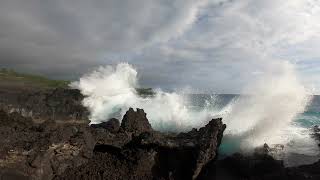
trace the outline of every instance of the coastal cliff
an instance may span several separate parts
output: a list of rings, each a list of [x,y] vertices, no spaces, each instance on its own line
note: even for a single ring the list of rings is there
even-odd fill
[[[226,125],[224,125],[221,118],[213,119],[204,127],[181,133],[166,133],[155,131],[148,121],[146,112],[141,109],[134,110],[130,108],[120,121],[114,118],[99,124],[89,124],[88,118],[89,112],[80,104],[84,96],[77,90],[59,88],[46,90],[31,90],[23,91],[19,89],[15,91],[2,90],[0,96],[1,107],[0,114],[0,180],[15,179],[124,179],[214,179],[220,180],[257,179],[320,179],[320,161],[313,164],[294,167],[285,167],[282,161],[273,159],[268,153],[268,145],[264,146],[260,153],[249,155],[243,155],[238,153],[222,159],[218,157],[218,149],[221,142]],[[319,139],[319,127],[314,127],[314,138]]]
[[[60,123],[50,120],[40,123],[36,123],[30,118],[24,117],[16,112],[10,114],[4,111],[0,111],[0,123],[1,140],[3,145],[0,149],[0,168],[1,166],[0,174],[2,179],[104,179],[184,179],[196,179],[208,163],[216,158],[218,146],[220,144],[223,132],[226,127],[220,119],[213,119],[204,127],[185,133],[162,133],[153,130],[146,117],[146,113],[141,109],[134,110],[130,108],[123,119],[121,125],[116,119],[100,125],[94,125],[90,128],[87,124],[75,123]]]

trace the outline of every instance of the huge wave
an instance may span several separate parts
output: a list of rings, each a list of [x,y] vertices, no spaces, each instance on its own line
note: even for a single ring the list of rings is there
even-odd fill
[[[92,124],[103,122],[115,116],[119,117],[124,115],[129,107],[144,109],[153,128],[160,131],[184,131],[203,126],[214,117],[221,116],[227,125],[225,136],[235,136],[241,139],[242,147],[254,147],[266,142],[269,143],[282,143],[287,142],[296,134],[305,136],[296,132],[300,129],[292,126],[292,121],[299,113],[303,112],[309,101],[309,97],[307,91],[301,84],[294,71],[294,67],[288,63],[281,64],[279,72],[271,71],[246,87],[244,92],[250,92],[234,99],[222,109],[214,108],[216,103],[214,98],[208,100],[205,106],[201,108],[194,108],[188,94],[175,92],[169,93],[159,89],[155,90],[155,95],[144,97],[140,96],[136,90],[139,86],[137,71],[134,67],[126,63],[121,63],[115,66],[110,66],[100,67],[90,73],[86,74],[77,81],[72,83],[71,86],[80,90],[86,96],[82,103],[90,110],[90,119]]]

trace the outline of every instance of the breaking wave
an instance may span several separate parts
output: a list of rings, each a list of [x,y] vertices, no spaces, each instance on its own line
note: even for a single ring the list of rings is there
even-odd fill
[[[223,121],[227,124],[227,128],[225,132],[225,136],[235,136],[241,140],[241,147],[254,147],[266,143],[278,143],[289,142],[291,138],[297,134],[298,128],[292,127],[292,121],[298,114],[303,112],[308,104],[310,97],[295,74],[293,66],[288,63],[281,64],[278,72],[272,71],[268,74],[263,75],[262,78],[250,84],[246,89],[251,94],[236,96],[222,107],[218,105],[216,96],[211,96],[207,98],[202,106],[195,106],[194,99],[190,95],[176,92],[171,93],[163,91],[159,89],[155,90],[155,94],[151,96],[140,96],[136,90],[139,86],[137,75],[138,73],[134,67],[126,63],[121,63],[115,66],[110,66],[100,67],[88,74],[86,74],[77,81],[72,83],[71,87],[79,89],[86,96],[82,103],[90,110],[90,119],[93,124],[102,122],[114,117],[121,118],[130,107],[144,109],[153,128],[162,131],[184,131],[203,126],[214,117],[224,117]]]

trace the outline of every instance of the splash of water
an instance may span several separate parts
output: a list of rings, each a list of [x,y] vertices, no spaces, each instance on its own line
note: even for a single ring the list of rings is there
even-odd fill
[[[111,66],[101,67],[89,74],[85,75],[78,81],[71,84],[71,87],[80,89],[82,94],[86,96],[82,104],[87,107],[91,113],[90,117],[91,123],[97,123],[105,121],[114,116],[123,116],[129,107],[138,108],[143,108],[147,114],[149,120],[154,129],[165,131],[183,131],[195,127],[203,126],[210,118],[211,114],[207,108],[199,110],[192,109],[187,97],[176,93],[167,93],[157,89],[155,95],[151,97],[142,97],[137,94],[136,89],[138,87],[137,72],[132,66],[126,63],[122,63],[114,67]]]
[[[233,100],[222,109],[215,108],[216,99],[214,96],[210,99],[206,100],[204,108],[195,108],[187,95],[176,93],[169,93],[157,90],[155,96],[145,97],[139,96],[135,89],[138,87],[137,71],[130,65],[126,63],[122,63],[114,67],[111,66],[101,67],[89,74],[84,75],[80,80],[71,84],[72,88],[78,88],[86,97],[83,101],[84,106],[88,108],[91,114],[90,117],[91,123],[97,123],[105,121],[112,117],[116,116],[121,119],[125,112],[130,107],[144,109],[153,128],[162,131],[184,131],[203,126],[213,117],[218,116],[222,116],[227,126],[226,135],[238,136],[236,137],[241,140],[242,147],[254,147],[266,143],[282,143],[285,141],[290,141],[290,137],[296,132],[288,133],[283,130],[291,126],[292,121],[296,115],[302,112],[308,103],[308,99],[307,92],[300,82],[295,74],[293,66],[288,63],[284,63],[277,67],[277,73],[273,70],[269,73],[262,76],[256,83],[252,83],[245,92],[253,92],[249,95],[243,95]]]
[[[284,133],[286,129],[291,128],[293,119],[300,113],[304,112],[305,108],[308,104],[310,100],[307,90],[301,84],[294,71],[294,67],[288,63],[277,64],[277,72],[271,71],[264,75],[254,83],[248,86],[246,92],[252,92],[251,94],[242,96],[232,103],[232,110],[226,115],[224,119],[228,126],[226,134],[241,136],[243,140],[243,146],[249,147],[247,145],[254,146],[261,145],[261,143],[283,143],[289,141],[290,135]]]

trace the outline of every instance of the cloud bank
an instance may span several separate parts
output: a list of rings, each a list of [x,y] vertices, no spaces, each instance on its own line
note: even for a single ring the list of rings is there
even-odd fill
[[[64,78],[75,78],[97,65],[116,64],[120,62],[127,61],[139,70],[141,83],[146,86],[159,86],[166,89],[170,89],[188,86],[210,91],[230,93],[239,92],[244,86],[258,78],[271,69],[277,69],[279,63],[288,62],[295,64],[303,82],[306,86],[319,92],[320,53],[317,49],[320,44],[320,25],[317,21],[320,17],[320,2],[316,0],[292,0],[288,1],[268,0],[255,1],[251,0],[236,1],[230,0],[163,0],[159,1],[155,0],[122,1],[112,0],[99,1],[69,0],[43,1],[39,0],[2,0],[0,4],[0,65],[25,71],[42,73],[53,77]]]

